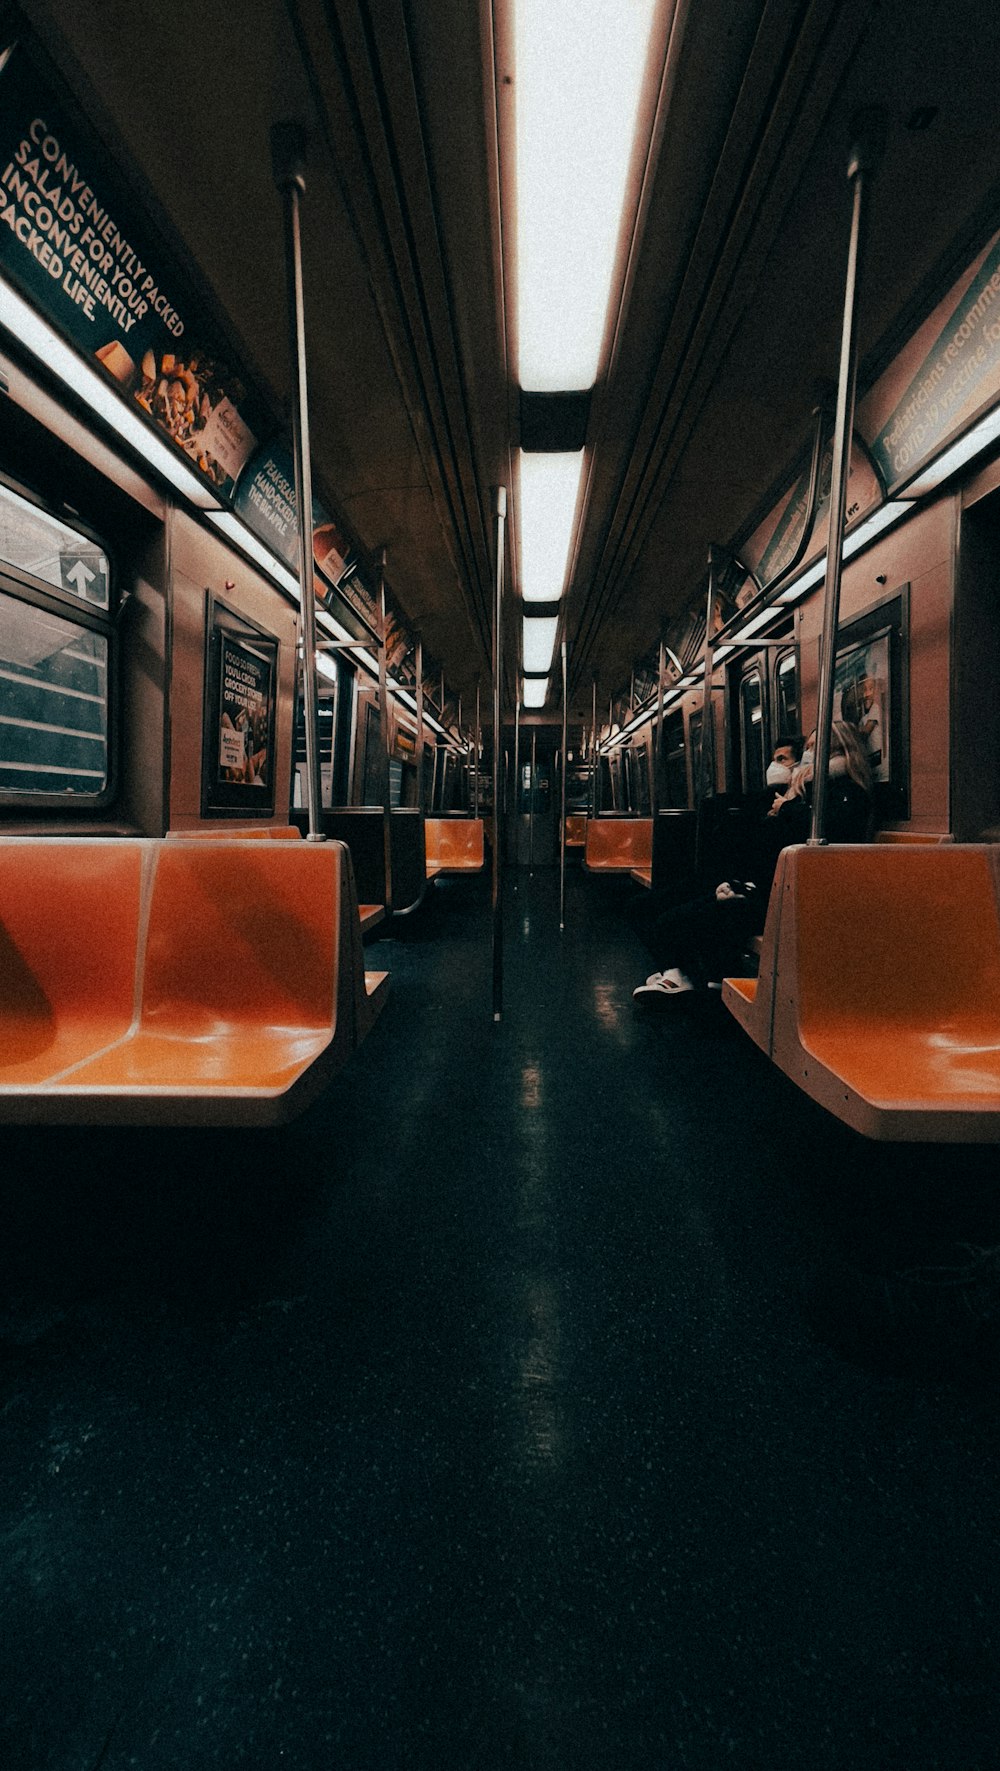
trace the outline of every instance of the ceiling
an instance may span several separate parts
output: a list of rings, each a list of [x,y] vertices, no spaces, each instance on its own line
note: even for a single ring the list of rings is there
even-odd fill
[[[314,473],[325,499],[372,555],[385,542],[392,592],[460,693],[489,680],[489,625],[493,586],[493,487],[512,486],[521,409],[512,377],[511,228],[501,212],[513,98],[508,0],[247,0],[240,9],[209,0],[24,0],[23,12],[203,283],[252,374],[282,411],[290,389],[280,204],[270,172],[269,127],[282,118],[306,123],[310,151],[303,226]],[[818,387],[836,374],[850,201],[845,171],[852,113],[862,104],[885,109],[888,149],[874,184],[861,304],[862,387],[1000,219],[995,77],[1000,65],[1000,8],[955,0],[677,0],[669,61],[651,80],[652,149],[636,161],[637,227],[622,243],[620,311],[609,368],[588,405],[589,498],[566,604],[573,710],[587,711],[593,675],[603,695],[627,680],[631,664],[700,590],[709,543],[738,537],[806,445]],[[907,126],[922,107],[934,112],[929,128]]]

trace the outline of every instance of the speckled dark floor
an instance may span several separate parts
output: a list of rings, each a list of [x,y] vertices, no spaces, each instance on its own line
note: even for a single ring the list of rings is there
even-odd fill
[[[394,973],[392,1002],[359,1061],[299,1124],[279,1135],[5,1131],[0,1189],[0,1533],[2,1537],[0,1764],[6,1771],[188,1771],[242,1765],[303,1771],[672,1771],[678,1769],[984,1771],[1000,1763],[1000,1269],[987,1251],[1000,1242],[996,1153],[878,1150],[830,1123],[750,1049],[717,1003],[637,1014],[629,990],[648,968],[615,891],[573,878],[566,934],[555,932],[554,879],[540,875],[510,894],[506,1018],[498,1031],[489,1018],[488,906],[480,883],[442,881],[424,924],[372,951]]]

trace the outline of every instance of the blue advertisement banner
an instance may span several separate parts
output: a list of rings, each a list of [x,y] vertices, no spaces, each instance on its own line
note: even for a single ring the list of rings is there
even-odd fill
[[[27,294],[52,325],[108,376],[124,399],[134,401],[221,494],[229,494],[257,441],[247,421],[247,391],[212,343],[209,329],[200,325],[184,283],[137,212],[138,204],[85,126],[70,123],[22,45],[0,46],[0,271]]]
[[[1000,242],[996,243],[955,305],[915,377],[869,447],[890,489],[924,463],[959,426],[959,421],[980,406],[1000,386]]]
[[[247,463],[235,491],[233,502],[236,513],[276,556],[295,572],[298,567],[298,520],[293,458],[290,448],[280,439],[257,450]],[[351,568],[349,543],[320,503],[313,499],[313,563],[334,586],[340,585]]]

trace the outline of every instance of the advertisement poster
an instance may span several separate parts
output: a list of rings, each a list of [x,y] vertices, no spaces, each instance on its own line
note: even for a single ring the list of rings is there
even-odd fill
[[[294,572],[298,570],[298,519],[294,461],[290,447],[280,438],[258,449],[246,463],[233,498],[234,509],[251,531],[259,537],[275,556]],[[320,503],[314,498],[312,507],[314,565],[335,587],[351,569],[351,554],[347,540]],[[317,585],[317,594],[323,596],[324,587]]]
[[[203,812],[222,810],[254,811],[261,815],[274,811],[274,750],[277,683],[278,643],[209,597],[206,698],[203,746]]]
[[[100,367],[125,399],[136,403],[220,493],[229,494],[256,442],[246,418],[246,390],[200,329],[191,296],[141,216],[141,203],[127,188],[88,129],[69,120],[21,45],[0,45],[0,269],[27,294],[54,327]]]
[[[889,688],[890,684],[890,633],[887,629],[867,640],[839,651],[835,661],[833,716],[856,726],[864,741],[874,781],[889,782],[891,773]]]
[[[888,486],[892,487],[933,456],[985,402],[994,398],[1000,381],[1000,239],[995,239],[986,253],[932,320],[933,335],[924,339],[923,354],[915,373],[890,412],[883,417],[870,447]]]

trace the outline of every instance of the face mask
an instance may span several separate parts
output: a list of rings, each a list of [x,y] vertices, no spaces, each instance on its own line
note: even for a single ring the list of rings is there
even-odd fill
[[[803,751],[801,759],[801,766],[805,767],[812,766],[814,759],[814,753],[812,749],[807,747]]]
[[[766,784],[770,787],[784,786],[791,782],[792,772],[786,765],[773,760],[768,766],[766,773]]]
[[[848,772],[848,765],[846,757],[841,754],[830,756],[828,772],[831,777],[844,777]]]

